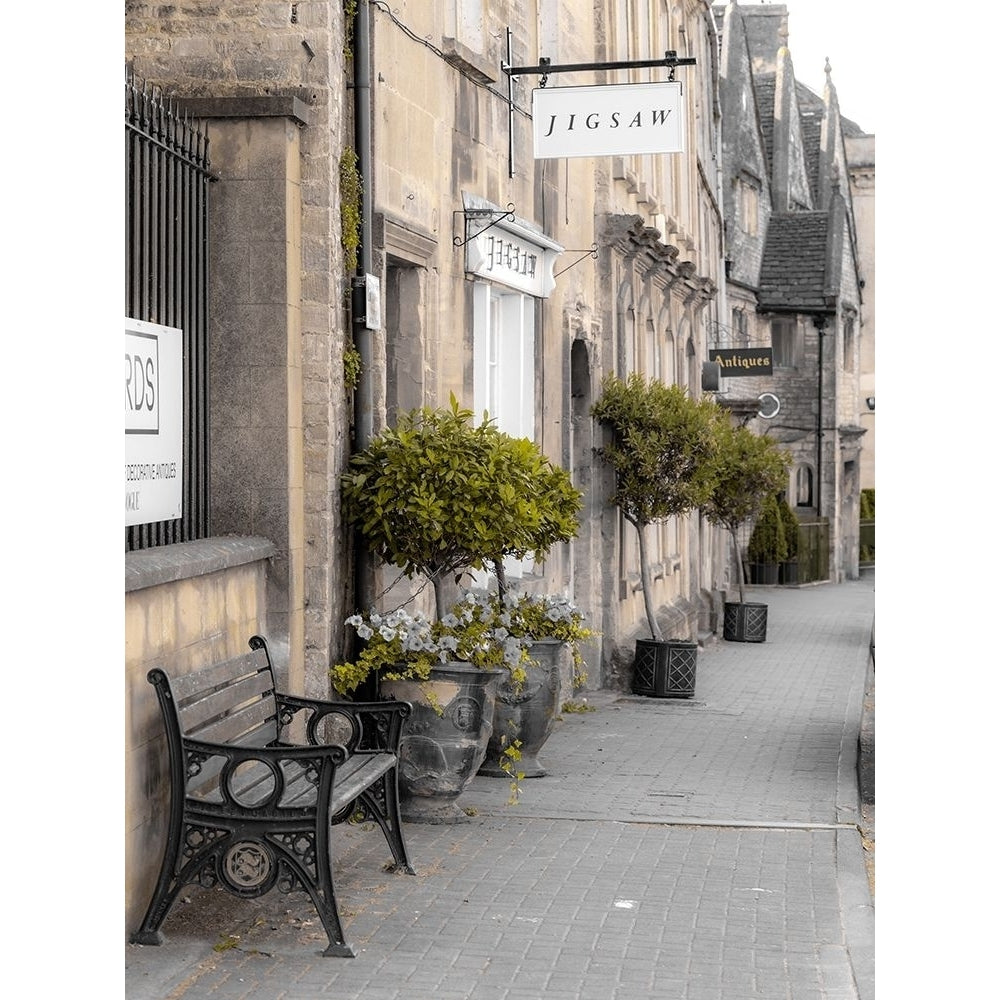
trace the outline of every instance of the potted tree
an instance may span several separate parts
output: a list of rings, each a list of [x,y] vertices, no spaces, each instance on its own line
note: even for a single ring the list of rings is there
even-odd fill
[[[591,412],[611,433],[598,455],[615,471],[615,490],[611,499],[637,531],[641,584],[650,639],[637,639],[633,671],[633,692],[658,697],[692,697],[695,684],[697,643],[684,639],[665,639],[657,620],[647,543],[647,528],[670,517],[683,515],[700,506],[710,495],[714,481],[713,462],[717,405],[710,399],[693,400],[682,387],[644,378],[635,372],[623,380],[613,375],[606,377],[600,397]]]
[[[761,642],[766,640],[767,620],[767,604],[745,601],[744,587],[745,581],[738,537],[739,528],[758,515],[767,497],[772,496],[785,486],[790,457],[770,439],[755,434],[743,425],[734,425],[725,412],[720,410],[716,424],[717,448],[714,459],[715,482],[707,500],[702,506],[702,512],[710,522],[727,530],[731,538],[737,572],[739,602],[724,602],[724,640]]]
[[[561,687],[561,653],[569,645],[573,660],[572,675],[575,683],[583,683],[581,644],[595,633],[584,625],[584,615],[562,595],[514,593],[508,584],[503,562],[507,557],[544,559],[555,544],[571,541],[578,533],[582,494],[572,485],[568,472],[552,464],[530,439],[506,437],[501,441],[503,478],[496,487],[523,499],[520,515],[503,534],[494,536],[499,543],[491,558],[497,590],[479,598],[487,621],[528,645],[524,675],[502,677],[498,683],[492,734],[480,775],[512,778],[513,798],[517,799],[519,778],[543,776],[547,773],[537,756],[552,731],[558,711]]]
[[[787,552],[785,560],[779,566],[779,583],[786,585],[796,585],[798,581],[798,565],[799,521],[797,516],[788,503],[784,493],[778,499],[778,507],[783,526]]]
[[[336,690],[347,694],[374,675],[382,692],[415,706],[401,747],[400,778],[403,814],[412,819],[450,822],[464,817],[455,802],[485,758],[492,729],[497,686],[503,671],[515,689],[524,683],[529,662],[527,637],[511,634],[484,605],[469,596],[449,607],[445,585],[474,569],[487,569],[506,553],[520,553],[532,545],[552,544],[577,521],[567,517],[569,502],[565,484],[544,457],[531,454],[532,443],[514,440],[486,420],[477,425],[452,395],[449,408],[422,408],[401,415],[395,428],[386,429],[350,461],[341,489],[345,522],[355,526],[374,555],[410,577],[423,576],[434,586],[434,616],[430,618],[398,609],[386,614],[372,608],[347,620],[367,644],[354,662],[333,665],[331,673]]]
[[[779,566],[786,560],[788,550],[783,521],[776,496],[768,495],[764,500],[750,536],[747,549],[747,556],[750,570],[751,582],[758,584],[773,585],[779,583]]]

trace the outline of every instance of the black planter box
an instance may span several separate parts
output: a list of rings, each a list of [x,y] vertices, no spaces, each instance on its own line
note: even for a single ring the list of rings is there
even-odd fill
[[[798,565],[797,561],[787,561],[780,564],[779,583],[786,585],[796,585],[798,582]]]
[[[667,698],[689,698],[693,696],[695,687],[697,652],[697,643],[678,640],[637,640],[633,668],[633,693],[644,696]]]
[[[749,563],[751,583],[758,585],[776,585],[779,581],[779,563]]]
[[[725,602],[724,607],[724,621],[723,638],[728,641],[751,642],[762,642],[766,640],[767,624],[767,605],[762,603],[743,602]]]

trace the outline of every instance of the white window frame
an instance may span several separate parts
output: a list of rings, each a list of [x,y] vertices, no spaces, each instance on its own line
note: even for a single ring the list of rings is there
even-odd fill
[[[500,430],[512,436],[535,440],[535,298],[521,292],[484,281],[475,281],[473,285],[473,360],[474,378],[473,393],[475,420],[481,420],[484,411]],[[517,579],[533,571],[534,559],[530,556],[523,560],[505,559],[504,566],[508,579]],[[476,585],[485,585],[485,578],[476,575]]]

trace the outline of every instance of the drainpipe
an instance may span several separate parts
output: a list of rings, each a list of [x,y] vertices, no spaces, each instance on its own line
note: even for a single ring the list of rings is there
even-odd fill
[[[823,350],[824,330],[826,323],[826,316],[818,316],[813,319],[818,332],[818,371],[816,445],[816,514],[818,519],[821,514],[821,485],[822,481],[821,468],[822,441],[823,399]]]
[[[373,273],[372,236],[372,170],[370,13],[368,0],[358,0],[354,23],[354,101],[355,147],[361,184],[361,236],[356,275],[352,282],[352,321],[354,344],[360,356],[361,371],[354,395],[355,450],[363,450],[370,444],[374,431],[373,331],[368,329],[366,323],[367,300],[365,283],[367,274]],[[355,551],[357,608],[368,609],[374,606],[375,591],[373,558],[358,536]]]
[[[372,359],[372,331],[366,327],[366,299],[365,276],[372,273],[372,198],[370,19],[368,0],[358,0],[354,23],[354,100],[355,146],[361,183],[361,233],[356,276],[352,283],[352,314],[354,343],[361,356],[361,371],[355,394],[355,425],[356,447],[361,450],[368,446],[373,435],[374,417]]]

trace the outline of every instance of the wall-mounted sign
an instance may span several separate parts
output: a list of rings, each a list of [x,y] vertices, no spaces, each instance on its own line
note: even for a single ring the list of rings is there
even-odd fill
[[[676,153],[684,151],[684,104],[682,83],[674,81],[621,85],[542,88],[533,90],[532,107],[535,159],[653,153]]]
[[[515,222],[506,221],[484,229],[466,243],[466,272],[500,283],[536,297],[547,298],[555,288],[554,263],[564,248],[554,241]]]
[[[182,330],[125,318],[125,525],[130,526],[180,518],[182,513],[183,447],[183,339]]]
[[[727,378],[772,375],[772,347],[767,347],[744,349],[723,349],[713,348],[709,350],[709,360],[720,363],[722,376]]]

